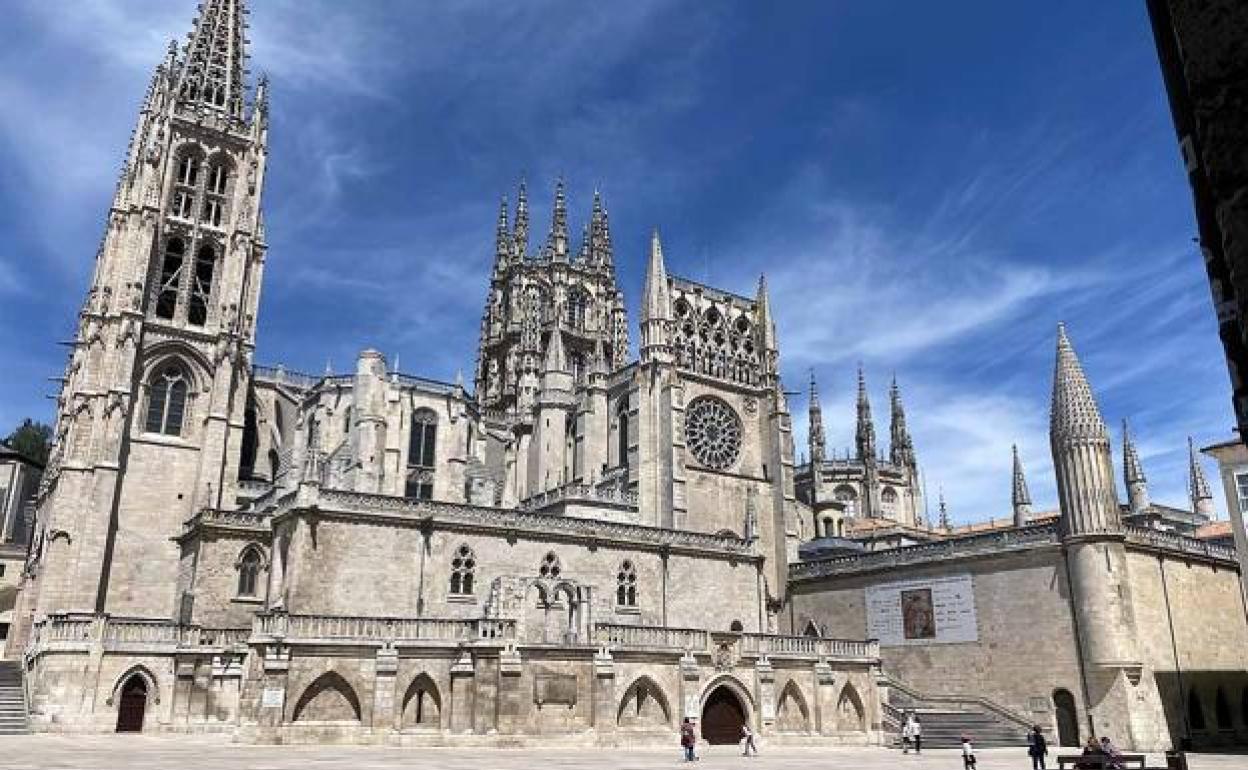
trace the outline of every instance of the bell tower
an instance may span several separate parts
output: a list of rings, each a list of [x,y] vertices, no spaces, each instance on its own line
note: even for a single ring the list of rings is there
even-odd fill
[[[265,249],[260,203],[267,155],[267,85],[262,79],[249,106],[244,82],[246,11],[243,0],[204,0],[187,43],[180,51],[172,42],[146,93],[110,210],[59,398],[55,441],[39,502],[43,531],[31,560],[37,614],[81,610],[166,618],[174,614],[178,551],[171,541],[187,518],[203,508],[233,507]]]

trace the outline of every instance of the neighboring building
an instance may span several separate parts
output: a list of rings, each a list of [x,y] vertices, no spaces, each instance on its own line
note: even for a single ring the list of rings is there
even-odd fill
[[[264,81],[246,103],[242,0],[206,0],[185,49],[171,48],[147,91],[70,354],[10,646],[24,652],[33,726],[40,731],[229,730],[245,741],[524,744],[560,739],[587,744],[669,743],[682,716],[696,717],[705,740],[736,744],[743,722],[777,742],[878,744],[906,707],[989,720],[1009,744],[1038,722],[1073,742],[1090,730],[1133,748],[1240,741],[1248,732],[1248,640],[1236,563],[1228,550],[1185,536],[1208,519],[1209,494],[1192,478],[1193,512],[1151,505],[1135,451],[1127,446],[1128,505],[1119,506],[1107,430],[1064,331],[1060,331],[1050,433],[1061,511],[1034,514],[1021,462],[1014,456],[1009,514],[981,525],[952,526],[941,495],[939,522],[926,521],[917,458],[894,383],[888,456],[878,452],[864,377],[859,373],[856,453],[844,461],[827,456],[812,382],[810,464],[795,464],[790,410],[779,375],[780,345],[765,280],[748,296],[669,275],[658,232],[651,237],[634,360],[604,201],[595,194],[579,249],[572,250],[565,188],[558,184],[548,236],[533,251],[526,189],[499,213],[473,389],[402,373],[374,349],[359,353],[353,374],[313,377],[252,362],[266,245],[261,212],[269,107]]]
[[[476,390],[400,373],[375,350],[360,353],[353,375],[313,377],[252,364],[266,246],[260,205],[268,150],[268,95],[264,81],[246,103],[242,0],[206,0],[185,49],[171,48],[148,90],[119,184],[66,372],[19,614],[34,728],[49,731],[233,729],[245,739],[268,742],[349,741],[515,743],[560,735],[585,743],[669,742],[683,716],[697,717],[705,740],[736,744],[744,721],[774,740],[878,743],[882,718],[875,677],[879,649],[870,641],[777,636],[796,517],[791,417],[778,374],[779,347],[765,282],[749,297],[668,275],[658,234],[653,236],[641,306],[639,359],[630,358],[628,319],[617,283],[606,206],[595,196],[580,250],[572,249],[562,183],[544,247],[531,251],[526,190],[500,216],[478,355]]]
[[[1243,160],[1248,144],[1248,58],[1243,52],[1248,21],[1248,4],[1238,0],[1146,0],[1179,146],[1179,154],[1191,185],[1201,253],[1204,259],[1233,390],[1233,405],[1240,433],[1248,433],[1248,208],[1248,168]]]
[[[5,657],[14,656],[15,652],[6,650],[6,643],[14,618],[14,609],[20,577],[26,557],[34,522],[36,495],[43,466],[37,461],[22,454],[4,442],[0,442],[0,652]]]
[[[1059,335],[1051,421],[1051,443],[1059,490],[1060,518],[1043,515],[973,531],[942,530],[933,542],[867,553],[818,557],[791,565],[787,627],[791,631],[813,628],[824,634],[874,637],[880,641],[886,707],[981,711],[997,735],[1021,734],[1030,723],[1041,724],[1064,745],[1077,745],[1090,734],[1112,736],[1118,744],[1154,751],[1171,745],[1222,746],[1248,743],[1248,639],[1239,569],[1232,550],[1195,537],[1210,511],[1208,485],[1193,453],[1190,485],[1195,512],[1150,504],[1135,448],[1125,439],[1126,477],[1131,503],[1119,505],[1107,429],[1064,329]],[[1016,462],[1014,507],[1029,499]]]
[[[1233,439],[1202,448],[1200,452],[1210,455],[1218,462],[1228,517],[1228,522],[1217,522],[1228,530],[1239,561],[1241,574],[1248,574],[1248,531],[1245,524],[1245,513],[1248,509],[1248,449],[1240,439]],[[1225,543],[1228,533],[1220,527],[1216,530],[1205,530],[1205,538]],[[1248,602],[1248,585],[1245,585],[1245,601]]]

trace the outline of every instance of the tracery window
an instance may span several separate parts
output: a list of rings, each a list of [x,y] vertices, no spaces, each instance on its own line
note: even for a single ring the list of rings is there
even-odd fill
[[[695,457],[701,464],[716,470],[724,470],[736,463],[740,454],[743,430],[741,421],[734,410],[723,400],[712,396],[702,396],[691,402],[686,412],[686,442]]]
[[[552,552],[545,555],[539,567],[539,575],[543,578],[552,579],[556,579],[561,576],[562,570],[560,559]]]
[[[436,414],[431,409],[420,409],[413,413],[409,437],[409,447],[407,465],[407,478],[405,488],[405,496],[409,498],[428,500],[433,498],[433,491],[437,422]]]
[[[846,516],[852,516],[856,514],[857,510],[857,502],[858,496],[854,488],[847,485],[841,485],[834,489],[833,494],[834,499],[844,505],[844,512]]]
[[[210,167],[207,177],[207,192],[202,219],[203,222],[213,227],[221,227],[224,219],[225,209],[225,196],[229,174],[227,165],[219,161]]]
[[[175,184],[172,194],[170,212],[172,216],[184,219],[193,219],[195,212],[195,204],[197,196],[197,187],[199,182],[200,160],[193,150],[188,150],[179,158],[175,176]]]
[[[624,560],[621,564],[617,577],[616,605],[620,607],[637,607],[637,572],[631,560]]]
[[[892,515],[896,513],[898,498],[897,492],[891,487],[885,487],[881,493],[881,503],[884,514]]]
[[[178,299],[178,287],[182,271],[185,254],[185,242],[180,238],[174,237],[169,239],[166,243],[161,265],[161,272],[155,310],[157,317],[170,320],[174,318]]]
[[[161,367],[149,385],[149,398],[145,426],[146,432],[177,436],[181,436],[188,391],[188,379],[183,368],[178,363],[170,363]]]
[[[237,595],[244,597],[253,597],[257,595],[258,578],[262,563],[262,558],[255,546],[248,546],[240,559],[238,566],[238,578]]]
[[[202,326],[206,323],[216,263],[216,252],[211,244],[204,244],[199,249],[196,256],[194,273],[187,316],[188,322],[193,325]]]
[[[617,466],[627,467],[629,463],[629,446],[630,442],[629,427],[629,412],[627,396],[623,396],[619,401],[616,408],[617,440]]]
[[[454,595],[473,595],[474,576],[476,563],[474,553],[467,544],[461,544],[456,551],[451,563],[450,588],[450,593]]]

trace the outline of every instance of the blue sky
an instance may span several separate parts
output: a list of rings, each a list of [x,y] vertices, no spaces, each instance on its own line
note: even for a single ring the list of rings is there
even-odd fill
[[[1118,420],[1131,418],[1155,500],[1184,503],[1187,434],[1207,443],[1230,435],[1229,389],[1182,173],[1143,3],[859,2],[453,2],[268,0],[252,3],[252,68],[273,78],[271,161],[266,203],[270,248],[259,326],[259,361],[312,372],[350,370],[356,351],[371,345],[400,358],[403,370],[446,379],[471,371],[499,198],[528,176],[538,239],[547,227],[552,180],[566,175],[575,233],[586,218],[594,186],[603,190],[634,324],[649,230],[661,227],[669,271],[748,294],[765,270],[777,309],[783,369],[790,390],[802,389],[812,366],[821,382],[829,444],[852,445],[854,366],[863,362],[884,436],[887,378],[897,373],[932,499],[942,487],[957,521],[1009,515],[1010,443],[1018,442],[1038,508],[1056,505],[1046,432],[1056,322],[1065,320],[1117,440]],[[0,332],[0,429],[28,415],[51,420],[51,391],[89,274],[115,178],[144,88],[169,39],[187,34],[193,0],[9,0],[0,30]],[[801,451],[806,425],[804,395],[792,397]]]

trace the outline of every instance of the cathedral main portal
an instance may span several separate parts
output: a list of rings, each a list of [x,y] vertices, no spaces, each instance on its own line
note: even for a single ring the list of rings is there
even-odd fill
[[[737,696],[726,685],[720,685],[709,694],[703,707],[701,728],[703,737],[709,744],[733,744],[739,742],[742,736],[741,729],[746,720],[745,709]]]

